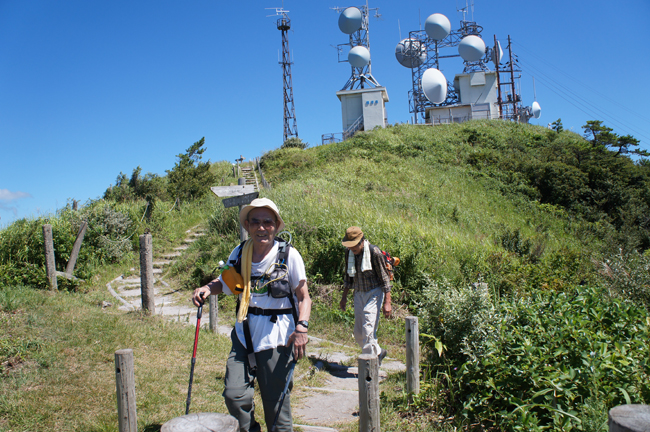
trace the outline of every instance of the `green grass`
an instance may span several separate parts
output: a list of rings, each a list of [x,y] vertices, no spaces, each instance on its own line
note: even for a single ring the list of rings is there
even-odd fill
[[[423,349],[423,357],[429,361],[422,382],[423,394],[411,401],[404,393],[404,374],[393,374],[382,386],[382,428],[386,430],[471,430],[473,421],[465,408],[474,402],[455,399],[467,389],[453,371],[463,369],[463,337],[470,335],[475,348],[499,345],[489,334],[518,335],[516,324],[500,328],[494,311],[505,311],[510,303],[525,302],[534,293],[558,293],[559,305],[570,304],[561,295],[589,288],[602,291],[594,310],[612,303],[611,295],[634,305],[631,314],[643,317],[642,308],[648,308],[648,268],[650,241],[647,227],[650,181],[647,163],[637,163],[591,145],[578,135],[567,131],[557,134],[542,127],[496,121],[434,127],[401,125],[359,134],[348,141],[305,149],[281,149],[264,154],[261,165],[273,189],[260,192],[277,203],[295,245],[305,260],[313,304],[310,333],[356,349],[352,335],[353,311],[340,312],[344,249],[339,241],[348,225],[360,225],[371,242],[401,259],[393,289],[394,320],[381,319],[378,338],[391,357],[404,360],[403,316],[418,315],[424,328],[455,350],[440,358],[431,350]],[[214,270],[238,242],[237,209],[225,209],[213,195],[172,208],[172,202],[157,201],[151,220],[141,220],[146,202],[91,203],[86,211],[97,216],[105,205],[129,217],[132,251],[113,261],[102,249],[79,258],[86,284],[62,287],[70,293],[34,291],[33,286],[45,286],[39,230],[45,219],[22,221],[3,231],[0,241],[0,282],[13,288],[0,290],[2,328],[8,330],[0,340],[3,373],[0,400],[0,430],[116,430],[112,353],[127,346],[135,350],[140,430],[155,430],[161,423],[183,412],[192,337],[191,329],[136,314],[119,315],[114,309],[103,310],[98,306],[107,299],[105,283],[138,267],[137,236],[148,229],[153,233],[155,254],[171,251],[184,238],[186,229],[199,225],[208,231],[172,266],[165,278],[188,292],[214,277]],[[205,375],[196,375],[193,407],[225,412],[220,394],[224,360],[229,341],[202,332],[200,363],[205,359]],[[66,209],[50,217],[61,252],[57,265],[63,266],[75,235],[75,214]],[[599,430],[610,401],[595,391],[592,396],[578,402],[583,430]],[[508,375],[505,349],[498,348],[485,370],[476,364],[475,375]],[[541,425],[568,421],[566,416],[521,408],[522,420],[533,426],[539,413]],[[629,385],[634,402],[647,402],[647,366]],[[485,407],[482,427],[513,419],[514,405],[506,405],[498,414]],[[215,163],[211,169],[221,184],[235,183],[229,163]],[[220,317],[233,322],[234,299],[221,298]],[[481,389],[483,398],[495,398],[507,389],[505,385],[496,390]],[[489,289],[479,297],[473,297],[475,282],[487,282]],[[462,302],[478,301],[482,309],[463,312]],[[447,302],[444,310],[437,310],[427,293]],[[557,344],[564,343],[550,336],[536,348]],[[312,373],[305,361],[298,376]],[[515,400],[518,395],[504,394],[502,400]],[[119,215],[109,212],[107,218],[119,221]],[[315,373],[308,379],[317,382],[323,378]]]

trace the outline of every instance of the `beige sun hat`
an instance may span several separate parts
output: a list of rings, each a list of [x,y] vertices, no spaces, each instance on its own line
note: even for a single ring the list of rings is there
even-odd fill
[[[360,227],[352,226],[346,230],[345,236],[342,240],[342,245],[349,248],[356,246],[360,242],[363,237],[363,233]]]
[[[275,214],[278,222],[277,227],[277,232],[281,232],[285,226],[284,222],[279,213],[279,210],[274,202],[267,198],[256,198],[249,204],[243,207],[239,214],[239,220],[242,227],[244,226],[244,222],[247,218],[249,212],[256,208],[265,207],[273,211]]]

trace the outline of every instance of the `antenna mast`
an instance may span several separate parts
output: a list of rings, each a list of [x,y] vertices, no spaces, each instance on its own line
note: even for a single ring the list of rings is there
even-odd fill
[[[283,72],[283,90],[284,108],[283,131],[283,142],[292,137],[298,137],[297,121],[295,114],[293,95],[291,67],[292,63],[290,57],[288,33],[291,27],[291,22],[288,16],[289,11],[282,8],[275,8],[276,14],[270,16],[281,16],[277,21],[277,28],[281,31],[282,37],[282,58],[280,62]]]

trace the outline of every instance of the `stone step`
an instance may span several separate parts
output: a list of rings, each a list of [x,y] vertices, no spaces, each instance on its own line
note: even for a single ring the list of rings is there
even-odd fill
[[[158,260],[160,261],[155,261],[152,263],[154,267],[162,267],[166,265],[168,265],[173,261],[169,260]]]
[[[180,252],[173,252],[171,253],[170,253],[162,255],[163,258],[170,258],[172,259],[180,256],[183,254]]]
[[[182,245],[180,246],[179,246],[175,248],[174,249],[174,250],[179,251],[183,251],[188,249],[189,247],[190,246]]]

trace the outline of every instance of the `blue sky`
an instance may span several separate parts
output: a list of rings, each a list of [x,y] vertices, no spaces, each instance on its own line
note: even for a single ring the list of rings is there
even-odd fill
[[[139,1],[35,0],[0,0],[0,228],[19,218],[50,214],[73,198],[82,202],[100,197],[121,171],[130,176],[134,168],[162,175],[191,144],[205,136],[207,150],[203,158],[213,161],[255,158],[281,145],[283,136],[282,71],[278,63],[282,40],[271,7],[285,7],[293,24],[289,39],[294,63],[292,67],[294,100],[299,136],[312,145],[320,144],[322,134],[341,132],[341,107],[335,93],[344,86],[351,72],[348,63],[339,63],[335,46],[348,40],[337,26],[338,16],[333,7],[361,6],[364,2],[276,0],[239,2],[143,0]],[[650,151],[650,85],[646,77],[650,68],[649,30],[650,4],[649,0],[516,2],[504,0],[475,0],[473,15],[466,15],[483,27],[482,36],[490,46],[495,34],[505,48],[508,34],[523,71],[521,82],[524,105],[532,105],[534,76],[536,98],[542,109],[541,118],[530,122],[545,126],[561,117],[564,127],[579,132],[587,120],[601,120],[620,135],[630,134],[641,140],[641,147]],[[382,16],[370,19],[370,46],[373,76],[388,90],[388,122],[409,122],[408,92],[411,87],[411,71],[396,63],[394,46],[412,30],[419,30],[431,13],[443,13],[458,30],[464,0],[373,0],[368,5]],[[452,60],[440,66],[449,81],[463,68]]]

